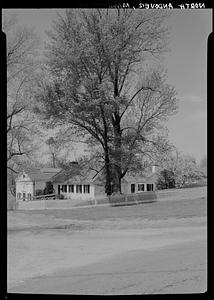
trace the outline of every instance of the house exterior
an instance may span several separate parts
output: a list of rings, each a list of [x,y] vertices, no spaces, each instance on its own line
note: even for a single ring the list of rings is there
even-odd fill
[[[73,172],[60,169],[50,168],[36,170],[33,172],[22,172],[16,179],[16,201],[31,201],[36,194],[36,189],[44,189],[47,181],[51,181],[55,192],[58,196],[62,195],[63,199],[75,200],[94,200],[94,199],[106,196],[105,191],[104,176],[102,172],[97,175],[94,171],[84,170],[80,171],[78,165],[73,165]],[[149,191],[154,192],[156,189],[156,175],[154,170],[146,174],[131,175],[129,174],[125,175],[121,182],[121,192],[124,194],[131,194],[149,192]]]
[[[72,199],[87,200],[101,197],[106,196],[105,191],[105,187],[103,177],[101,173],[97,175],[91,172],[85,174],[80,174],[72,176],[66,175],[62,170],[52,178],[53,187],[57,194],[63,195],[64,199]],[[130,194],[146,192],[150,191],[153,192],[156,190],[156,176],[155,172],[151,172],[146,174],[137,176],[127,175],[122,179],[121,184],[121,192],[124,194]]]
[[[54,168],[44,168],[40,169],[37,169],[33,171],[29,172],[24,171],[19,174],[15,181],[16,185],[16,201],[31,201],[36,194],[36,190],[40,189],[44,190],[47,181],[51,181],[51,178],[60,171],[60,169]]]
[[[126,176],[122,179],[121,188],[122,193],[127,194],[132,194],[146,192],[152,192],[156,191],[156,174],[154,173],[149,173],[149,174],[134,176],[128,175]]]
[[[79,170],[73,174],[72,175],[63,170],[62,170],[52,178],[52,182],[55,192],[59,195],[63,195],[64,199],[71,199],[77,200],[75,199],[83,200],[94,199],[95,196],[97,191],[96,186],[95,173],[93,172],[82,172],[81,174]]]

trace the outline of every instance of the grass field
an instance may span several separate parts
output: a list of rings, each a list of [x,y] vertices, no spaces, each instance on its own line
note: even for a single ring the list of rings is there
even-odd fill
[[[182,218],[194,216],[206,216],[206,199],[202,197],[202,198],[186,200],[176,200],[172,202],[167,201],[163,202],[148,203],[137,205],[131,206],[109,207],[100,207],[78,208],[67,210],[63,209],[53,210],[37,210],[27,211],[11,212],[17,214],[25,212],[24,213],[29,216],[33,216],[38,214],[45,215],[51,215],[57,218],[63,219],[82,220],[100,220],[123,219],[133,219],[137,218],[154,220],[170,218],[174,217],[177,218]]]

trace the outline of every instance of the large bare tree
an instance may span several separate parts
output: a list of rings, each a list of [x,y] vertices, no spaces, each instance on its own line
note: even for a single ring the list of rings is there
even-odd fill
[[[158,10],[136,10],[115,9],[111,10],[67,10],[65,16],[58,16],[49,35],[51,39],[47,51],[47,69],[49,80],[40,84],[37,98],[40,103],[36,109],[54,125],[67,123],[77,135],[84,136],[88,143],[97,144],[103,157],[106,176],[106,194],[112,193],[111,185],[114,193],[120,192],[122,179],[130,168],[139,163],[139,153],[143,154],[150,145],[159,149],[165,146],[158,133],[164,121],[172,114],[176,112],[177,107],[176,93],[173,87],[166,83],[166,74],[160,67],[155,68],[151,58],[158,59],[167,49],[167,43],[168,31],[164,23],[167,17],[167,12]],[[146,67],[146,62],[150,62],[153,68]]]
[[[15,15],[4,11],[3,18],[3,31],[5,32],[7,41],[7,154],[8,168],[15,173],[14,162],[16,158],[25,154],[27,155],[35,149],[33,138],[33,136],[36,132],[36,128],[35,126],[36,120],[31,111],[32,102],[31,104],[31,91],[35,77],[35,73],[39,65],[38,59],[36,61],[37,54],[36,50],[38,49],[39,39],[33,30],[19,25],[18,20]]]

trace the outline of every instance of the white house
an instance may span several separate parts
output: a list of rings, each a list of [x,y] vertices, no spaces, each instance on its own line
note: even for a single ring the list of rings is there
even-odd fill
[[[63,199],[78,200],[93,200],[100,197],[106,196],[105,192],[105,188],[102,171],[98,174],[92,171],[84,170],[80,171],[77,165],[73,165],[73,173],[72,169],[68,171],[52,168],[40,169],[30,173],[22,172],[16,179],[16,201],[32,201],[37,189],[44,189],[47,181],[51,181],[53,185],[55,193],[59,195],[63,195]],[[154,192],[156,189],[156,175],[154,170],[146,174],[131,175],[129,174],[125,175],[121,182],[121,192],[124,194],[129,194],[149,192],[149,191]]]
[[[104,196],[106,196],[105,191],[105,187],[103,178],[102,173],[97,175],[91,171],[76,175],[69,175],[62,171],[52,177],[52,181],[55,191],[66,199],[75,199],[84,200],[98,198]],[[121,192],[124,194],[130,194],[146,192],[150,191],[153,192],[156,190],[156,175],[154,169],[152,171],[143,175],[143,174],[135,176],[129,174],[125,175],[121,182]]]

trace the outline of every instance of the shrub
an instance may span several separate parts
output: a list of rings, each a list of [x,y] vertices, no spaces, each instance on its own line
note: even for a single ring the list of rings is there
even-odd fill
[[[54,190],[52,182],[48,181],[50,182],[46,182],[46,185],[43,193],[45,194],[43,195],[53,194],[54,192]]]
[[[41,189],[37,189],[35,192],[36,196],[44,195],[43,194],[43,190]]]

